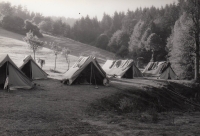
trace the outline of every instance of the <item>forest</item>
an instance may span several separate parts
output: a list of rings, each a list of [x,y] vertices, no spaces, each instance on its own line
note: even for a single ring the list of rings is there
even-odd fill
[[[13,6],[7,2],[0,2],[0,26],[8,30],[22,34],[24,34],[30,30],[39,37],[43,37],[42,33],[59,36],[62,36],[68,38],[100,48],[115,53],[116,58],[130,58],[136,61],[141,60],[143,65],[147,64],[150,61],[170,61],[172,67],[180,79],[199,79],[199,37],[200,33],[199,26],[199,19],[200,15],[199,11],[200,7],[200,1],[196,0],[178,0],[178,2],[169,4],[159,8],[153,7],[155,6],[142,8],[139,7],[135,10],[127,9],[127,12],[114,12],[113,16],[104,13],[102,19],[98,21],[97,17],[92,18],[88,16],[80,18],[73,22],[67,23],[66,19],[60,18],[55,18],[43,16],[41,13],[30,12],[27,8],[21,5],[17,6]]]

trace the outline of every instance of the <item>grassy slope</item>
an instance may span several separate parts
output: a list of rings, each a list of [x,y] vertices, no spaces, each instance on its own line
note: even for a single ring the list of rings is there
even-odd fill
[[[93,55],[100,59],[101,60],[105,62],[108,59],[110,59],[114,57],[114,54],[105,50],[99,49],[101,48],[96,48],[96,47],[81,43],[67,38],[57,37],[52,36],[48,35],[44,35],[44,38],[41,39],[44,41],[51,42],[53,41],[61,44],[58,44],[62,47],[66,47],[70,49],[72,51],[72,55],[78,56],[83,55]]]
[[[48,35],[44,35],[44,38],[41,38],[41,40],[49,42],[54,42],[59,43],[60,46],[63,47],[69,48],[72,52],[71,51],[71,55],[77,56],[84,55],[92,55],[96,56],[99,60],[100,62],[104,62],[108,59],[110,59],[114,57],[114,54],[110,52],[97,48],[96,47],[84,44],[70,39],[61,37],[56,37]],[[24,36],[14,33],[10,32],[0,28],[0,36],[15,39],[21,41]],[[49,48],[48,46],[45,47]]]

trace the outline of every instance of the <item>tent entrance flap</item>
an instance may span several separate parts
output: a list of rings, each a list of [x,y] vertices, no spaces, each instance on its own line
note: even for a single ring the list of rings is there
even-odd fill
[[[131,79],[133,78],[133,66],[131,66],[125,73],[122,77],[122,78],[126,78]]]
[[[31,66],[31,62],[30,61],[25,65],[23,65],[25,66],[21,69],[25,75],[31,79],[32,77],[32,71]]]
[[[94,84],[101,85],[103,84],[103,80],[104,78],[97,68],[96,67],[92,62],[90,62],[79,75],[75,80],[73,83],[76,84],[76,83],[80,84],[78,83],[83,84],[91,84],[89,83]]]
[[[7,63],[5,63],[1,66],[3,67],[0,67],[0,89],[3,89],[4,88],[5,80],[6,82],[7,72]]]

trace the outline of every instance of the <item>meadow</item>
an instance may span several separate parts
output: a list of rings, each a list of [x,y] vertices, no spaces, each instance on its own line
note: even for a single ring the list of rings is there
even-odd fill
[[[101,86],[97,89],[92,85],[76,85],[68,86],[61,83],[60,80],[67,68],[64,57],[60,54],[57,61],[57,70],[62,73],[53,73],[49,70],[54,68],[54,53],[48,48],[42,49],[36,53],[36,59],[40,58],[45,59],[46,63],[43,68],[49,75],[49,79],[45,80],[38,80],[32,81],[36,84],[32,90],[13,90],[9,92],[5,90],[0,90],[0,136],[25,136],[29,135],[40,136],[72,136],[76,135],[85,136],[111,136],[154,135],[163,135],[167,136],[176,135],[198,135],[200,132],[199,128],[200,120],[199,107],[190,104],[171,93],[167,90],[171,85],[177,93],[181,94],[186,98],[192,97],[198,90],[194,85],[188,81],[169,81],[142,79],[124,79],[120,80],[112,79],[109,87]],[[22,40],[23,36],[4,30],[0,28],[0,58],[8,54],[18,67],[21,65],[25,56],[34,54],[27,48],[27,44]],[[59,42],[62,47],[68,47],[72,52],[70,56],[71,61],[70,66],[72,66],[79,56],[91,54],[95,55],[98,59],[101,65],[109,58],[113,58],[113,54],[72,40],[59,37],[55,37],[46,35],[42,40],[50,42],[51,41]],[[168,109],[159,112],[158,110],[166,108]]]

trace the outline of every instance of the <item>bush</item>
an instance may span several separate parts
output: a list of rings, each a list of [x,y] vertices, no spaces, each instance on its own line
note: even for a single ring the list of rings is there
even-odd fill
[[[104,34],[101,34],[97,39],[96,43],[96,47],[104,49],[106,49],[106,48],[108,44],[109,40],[108,36]]]
[[[119,101],[119,109],[123,112],[128,112],[132,110],[134,105],[131,99],[130,99],[126,97],[122,99]]]
[[[2,22],[2,26],[3,28],[8,30],[11,31],[22,34],[25,34],[24,27],[25,23],[24,25],[24,20],[22,18],[15,16],[4,16]]]
[[[25,22],[25,28],[26,32],[30,32],[29,31],[33,32],[34,37],[35,35],[40,38],[43,37],[42,33],[41,33],[39,28],[36,26],[38,25],[36,25],[31,22],[27,20]]]

